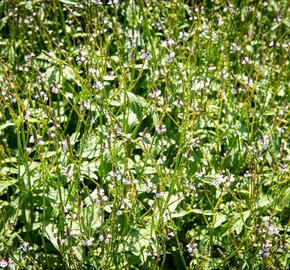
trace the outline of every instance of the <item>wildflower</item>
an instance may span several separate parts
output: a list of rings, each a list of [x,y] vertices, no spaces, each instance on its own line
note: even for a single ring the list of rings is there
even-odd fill
[[[218,22],[218,26],[220,26],[224,25],[224,20],[221,18],[219,18]]]
[[[151,59],[151,56],[149,52],[143,51],[140,57],[142,60]]]
[[[258,143],[262,150],[266,150],[268,147],[270,141],[268,135],[264,135],[260,141]]]
[[[10,258],[8,258],[7,263],[8,263],[8,267],[11,268],[13,268],[14,267],[14,263],[12,259]]]
[[[186,40],[187,36],[187,34],[183,32],[179,32],[178,38],[181,40],[184,40],[182,41]]]
[[[226,179],[223,175],[219,174],[216,174],[214,178],[213,184],[217,187],[223,183],[227,182],[226,181]]]
[[[196,243],[190,243],[186,245],[187,249],[189,253],[197,253],[198,252],[197,245]]]
[[[173,51],[171,52],[170,53],[170,54],[165,56],[164,60],[166,61],[164,62],[171,63],[172,63],[173,59],[175,56],[175,52]]]
[[[153,98],[153,99],[157,98],[161,95],[161,91],[159,89],[155,88],[150,94],[149,92],[149,97]]]
[[[262,248],[259,252],[260,255],[265,258],[270,256],[270,250],[272,246],[272,244],[268,241],[270,240],[266,240],[266,241],[267,242],[263,243]]]
[[[107,201],[108,199],[109,198],[105,195],[105,191],[102,189],[98,190],[97,191],[97,200],[96,198],[97,202],[103,201]]]
[[[23,252],[27,252],[31,250],[33,248],[31,247],[30,247],[28,242],[24,242],[20,245],[19,249],[23,251]]]
[[[222,78],[222,79],[226,80],[229,76],[228,72],[226,70],[222,70],[221,69],[220,74]]]
[[[278,227],[277,227],[274,225],[270,225],[268,228],[268,234],[270,235],[274,235],[272,234],[278,235],[279,234],[279,230]]]
[[[92,246],[93,242],[95,239],[94,237],[90,237],[89,239],[82,241],[82,244],[86,246]]]
[[[60,88],[61,88],[61,85],[59,84],[57,84],[52,87],[52,92],[56,94],[58,93]]]
[[[88,72],[89,70],[89,73],[94,74],[98,73],[97,72],[97,70],[93,68],[89,68]]]
[[[161,45],[162,47],[166,47],[167,45],[167,41],[165,40],[163,41],[162,41]]]
[[[288,168],[289,169],[287,164],[283,164],[279,169],[281,173],[285,173],[288,172]]]
[[[162,164],[166,161],[166,157],[164,156],[160,156],[158,160],[157,161],[158,164]]]
[[[195,191],[196,191],[196,187],[192,184],[191,183],[188,187],[190,190]]]
[[[232,90],[232,94],[236,95],[238,92],[236,88],[233,88]]]
[[[119,2],[119,0],[109,0],[108,4],[111,5],[117,5]]]
[[[181,108],[183,106],[183,102],[180,100],[175,100],[173,103],[174,106],[178,108]]]
[[[0,268],[4,268],[8,266],[8,262],[3,258],[0,262]]]
[[[118,177],[118,173],[117,175],[116,171],[112,170],[111,173],[110,171],[108,175],[113,178],[117,178]]]
[[[167,130],[165,125],[163,124],[158,126],[157,125],[156,130],[157,134],[165,133]]]
[[[64,140],[60,142],[61,147],[62,145],[63,150],[67,150],[69,145],[69,144],[68,140]]]
[[[30,142],[31,144],[35,142],[35,140],[34,136],[30,136],[29,140],[29,144]]]
[[[99,238],[100,241],[103,241],[107,244],[109,244],[111,237],[111,235],[109,234],[105,235],[100,235]]]
[[[101,0],[92,0],[92,3],[95,4],[99,5],[103,3],[102,2]]]
[[[156,197],[159,198],[163,197],[165,193],[163,192],[157,191],[156,193]]]
[[[77,56],[76,59],[78,65],[80,65],[86,60],[84,56],[83,55],[81,56]]]
[[[103,83],[99,81],[97,81],[93,84],[92,88],[98,90],[102,90],[104,87]]]
[[[246,64],[252,64],[252,62],[249,57],[246,57],[240,62],[245,65]]]
[[[130,179],[128,178],[123,178],[122,182],[126,185],[130,185],[131,183]]]
[[[41,98],[42,97],[44,102],[47,102],[48,101],[48,97],[46,93],[43,91],[41,91],[40,94]]]
[[[114,127],[116,134],[120,135],[122,132],[122,128],[119,124],[115,124]]]

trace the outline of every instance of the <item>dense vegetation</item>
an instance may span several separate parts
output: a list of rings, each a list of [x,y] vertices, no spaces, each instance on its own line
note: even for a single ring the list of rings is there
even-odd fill
[[[289,120],[290,89],[289,47],[290,8],[288,0],[252,1],[189,1],[181,0],[161,1],[42,0],[0,0],[0,268],[27,269],[248,269],[288,269],[289,265],[290,157]]]

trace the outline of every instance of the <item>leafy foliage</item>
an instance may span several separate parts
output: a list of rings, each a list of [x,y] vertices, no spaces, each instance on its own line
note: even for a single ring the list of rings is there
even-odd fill
[[[64,0],[37,1],[0,1],[0,193],[0,268],[31,269],[283,269],[289,268],[289,163],[290,159],[289,138],[289,4],[287,0],[273,1],[133,1]]]

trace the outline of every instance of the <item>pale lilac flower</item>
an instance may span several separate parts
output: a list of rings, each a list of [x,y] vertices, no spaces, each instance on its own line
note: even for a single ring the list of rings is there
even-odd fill
[[[222,70],[221,69],[220,74],[222,78],[222,79],[226,80],[229,76],[228,72],[226,70]]]
[[[77,56],[76,59],[78,65],[80,65],[86,60],[85,56],[81,55],[82,56]]]
[[[175,43],[173,39],[169,39],[167,42],[168,46],[173,46]]]
[[[114,127],[115,130],[117,134],[121,134],[122,132],[122,127],[118,124],[117,123]]]
[[[149,92],[149,96],[154,99],[157,98],[161,95],[161,91],[159,89],[155,88],[150,94]]]
[[[150,60],[151,58],[151,56],[149,52],[143,51],[141,54],[140,58],[143,60],[148,59]]]
[[[198,252],[197,245],[196,243],[190,243],[186,245],[187,249],[189,253],[197,253]]]
[[[162,192],[158,191],[157,193],[156,191],[156,197],[159,198],[163,197],[165,194],[166,193]]]
[[[97,72],[98,71],[94,68],[89,68],[88,72],[89,70],[89,73],[93,74],[96,74]]]
[[[164,60],[166,61],[164,62],[171,63],[172,63],[173,59],[175,56],[175,52],[173,51],[171,52],[170,53],[170,54],[165,56]]]
[[[218,26],[220,26],[224,25],[224,20],[221,18],[219,18],[218,21]]]
[[[92,88],[98,90],[102,90],[104,87],[103,83],[99,81],[97,81],[93,84]]]
[[[7,261],[8,265],[7,264],[8,268],[14,268],[14,263],[12,259],[10,258],[9,257]]]
[[[2,260],[1,258],[0,264],[0,268],[6,268],[8,266],[8,262],[3,258]]]
[[[272,244],[268,241],[270,240],[266,240],[266,242],[262,245],[262,249],[259,252],[260,255],[265,258],[270,256],[270,250],[272,246]]]
[[[92,0],[92,3],[95,4],[99,5],[103,3],[102,2],[101,0]]]
[[[268,228],[268,234],[270,235],[274,235],[272,234],[278,235],[279,234],[279,230],[278,227],[277,227],[274,225],[270,225]]]
[[[90,237],[89,239],[82,241],[83,245],[88,246],[92,246],[93,245],[93,241],[96,239],[94,237]]]
[[[67,140],[64,140],[60,142],[61,147],[62,145],[63,150],[67,150],[69,145]]]
[[[59,84],[57,84],[52,87],[52,92],[56,94],[58,93],[60,88],[61,88],[61,85]]]
[[[128,178],[123,178],[122,182],[123,182],[124,185],[130,185],[131,183],[130,179]]]

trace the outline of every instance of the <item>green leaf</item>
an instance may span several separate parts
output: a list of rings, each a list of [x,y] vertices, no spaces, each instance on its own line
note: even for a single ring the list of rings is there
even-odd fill
[[[216,217],[215,218],[215,222],[213,227],[216,228],[220,226],[221,224],[227,220],[227,216],[220,213],[217,213]]]
[[[232,230],[237,231],[235,232],[239,235],[242,231],[244,224],[250,215],[250,211],[248,210],[244,212],[243,211],[242,215],[239,213],[238,213],[234,216],[233,223],[231,227]]]
[[[11,180],[7,181],[0,181],[0,193],[7,188],[12,185],[16,183],[18,181],[16,180]]]
[[[61,0],[59,1],[65,4],[71,5],[75,5],[75,6],[79,5],[79,3],[71,1],[65,0]]]

